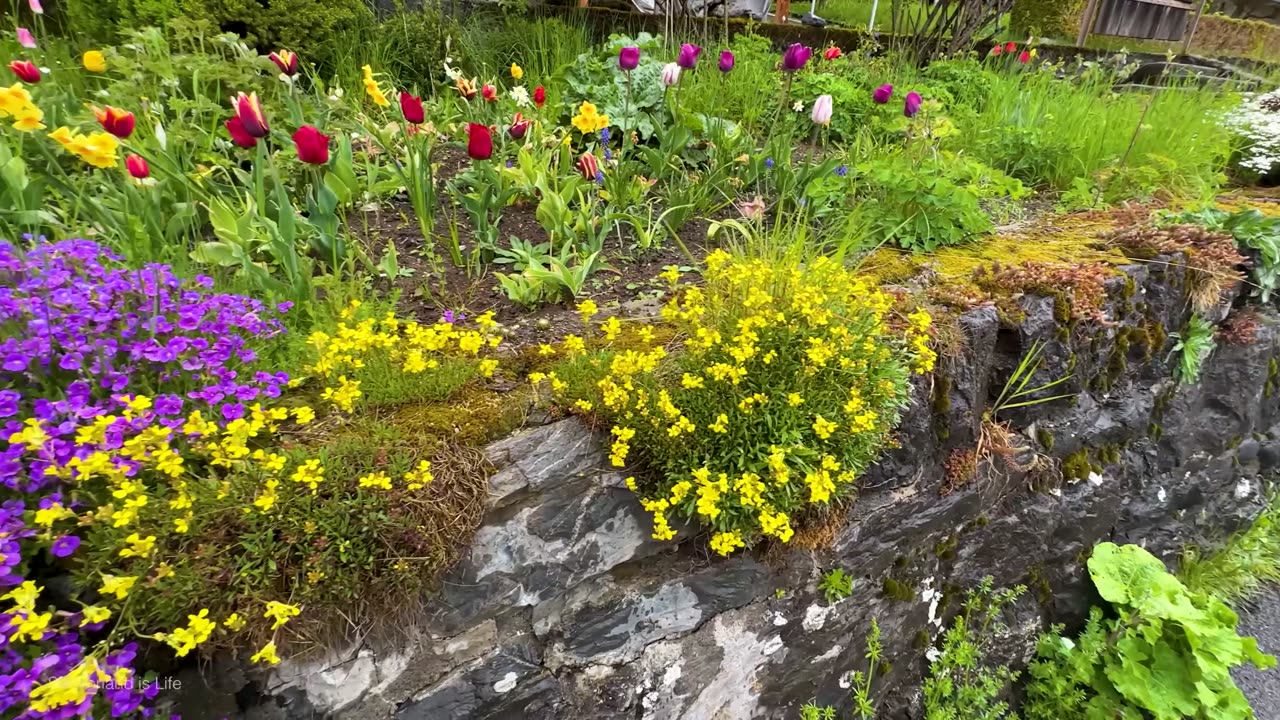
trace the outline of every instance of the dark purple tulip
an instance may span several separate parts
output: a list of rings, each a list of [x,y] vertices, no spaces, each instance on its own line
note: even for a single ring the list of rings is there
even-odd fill
[[[720,52],[718,67],[722,73],[728,73],[733,69],[735,62],[735,58],[732,52],[728,50],[724,50]]]
[[[904,105],[904,115],[909,118],[913,117],[919,112],[922,102],[921,96],[917,93],[913,91],[906,94]]]
[[[803,68],[810,58],[812,54],[812,49],[801,44],[795,43],[788,47],[784,53],[782,61],[782,69],[786,72],[794,72]]]
[[[878,104],[885,104],[891,99],[893,92],[893,86],[890,84],[886,84],[876,88],[873,92],[873,101]]]
[[[677,60],[677,64],[682,68],[689,70],[694,70],[701,50],[699,46],[686,43],[681,46]]]
[[[635,69],[638,65],[640,57],[640,49],[635,46],[627,46],[620,49],[619,54],[618,63],[621,70],[628,72]]]

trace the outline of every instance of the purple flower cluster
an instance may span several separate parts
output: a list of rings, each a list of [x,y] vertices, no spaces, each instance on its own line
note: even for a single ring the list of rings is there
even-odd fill
[[[50,711],[40,712],[29,709],[15,716],[19,720],[63,720],[92,717],[95,705],[109,707],[110,717],[125,717],[135,713],[143,717],[152,717],[153,709],[142,706],[144,702],[154,699],[160,690],[157,683],[143,681],[131,667],[137,655],[137,644],[130,643],[99,660],[99,668],[114,679],[102,682],[79,703],[65,705]],[[74,633],[49,633],[46,646],[47,652],[29,661],[11,646],[0,652],[0,713],[27,706],[31,691],[37,686],[69,673],[85,659],[85,650]]]
[[[123,409],[132,395],[155,396],[147,421],[171,428],[181,426],[185,412],[206,407],[218,418],[229,421],[245,414],[247,405],[278,396],[289,375],[245,369],[259,358],[250,341],[271,338],[284,330],[276,316],[288,308],[269,309],[259,301],[242,296],[207,292],[213,281],[206,276],[190,281],[177,278],[166,265],[151,264],[139,269],[124,268],[111,251],[85,239],[39,244],[27,252],[0,242],[0,421],[4,439],[21,429],[23,416],[40,419],[51,438],[42,457],[23,466],[20,444],[0,451],[0,485],[30,492],[49,481],[43,471],[50,463],[65,464],[78,449],[72,437],[76,428],[90,419]],[[122,437],[140,429],[121,419],[109,432],[109,437]]]
[[[284,332],[278,317],[288,306],[267,307],[252,298],[210,292],[211,278],[180,279],[164,264],[127,269],[111,251],[85,239],[55,243],[34,242],[28,251],[0,241],[0,498],[0,568],[0,594],[30,579],[43,586],[45,577],[26,577],[25,558],[46,547],[54,560],[73,556],[82,542],[76,535],[43,532],[27,527],[23,513],[61,506],[76,509],[86,488],[65,481],[64,465],[98,451],[109,452],[126,475],[133,476],[142,468],[134,461],[115,454],[129,439],[146,430],[177,430],[191,411],[200,410],[209,420],[225,422],[246,414],[256,402],[278,396],[289,379],[287,373],[255,370],[255,344]],[[0,602],[0,717],[45,718],[152,716],[145,704],[159,689],[142,681],[131,667],[138,650],[133,643],[99,658],[100,667],[115,680],[95,686],[84,701],[39,713],[29,708],[31,690],[73,671],[100,641],[92,637],[105,623],[85,623],[82,615],[60,610],[36,640],[15,641],[19,623],[9,622],[24,611]],[[88,441],[77,432],[96,424],[102,431],[99,441]],[[9,441],[15,434],[31,431],[35,420],[39,440]],[[104,427],[97,419],[115,415]]]

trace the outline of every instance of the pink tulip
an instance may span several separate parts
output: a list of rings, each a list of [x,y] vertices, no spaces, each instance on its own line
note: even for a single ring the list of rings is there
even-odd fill
[[[811,119],[815,124],[825,126],[831,122],[833,109],[833,100],[831,95],[821,95],[815,100],[811,114]]]
[[[40,0],[28,0],[29,8],[33,14],[40,15],[45,14]]]
[[[33,49],[37,47],[37,44],[31,32],[26,28],[19,27],[16,31],[18,41],[21,46],[28,49]]]

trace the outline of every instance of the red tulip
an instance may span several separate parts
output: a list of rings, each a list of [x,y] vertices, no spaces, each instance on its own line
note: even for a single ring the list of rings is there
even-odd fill
[[[104,130],[117,138],[126,139],[131,135],[135,128],[135,117],[132,113],[109,106],[102,108],[95,108],[94,113],[97,120]]]
[[[233,143],[238,146],[244,148],[254,148],[259,139],[248,133],[244,126],[238,118],[232,118],[226,121],[225,125],[231,137]]]
[[[1011,53],[1015,51],[1017,46],[1015,42],[1010,41],[1005,44],[1004,48],[1004,52]]]
[[[842,56],[842,52],[840,48],[833,46],[826,49],[823,54],[824,58],[829,61],[834,60]]]
[[[598,162],[593,154],[587,152],[582,155],[578,161],[577,166],[585,178],[591,181],[595,181],[600,173],[599,169]]]
[[[242,91],[232,100],[233,108],[243,130],[249,135],[255,138],[263,138],[269,134],[269,128],[256,93],[252,93],[246,96]]]
[[[145,159],[138,155],[134,154],[129,154],[125,160],[125,165],[128,172],[131,176],[137,179],[144,179],[149,177],[149,166]]]
[[[493,142],[490,128],[484,125],[470,122],[468,128],[469,133],[467,151],[469,156],[474,160],[487,160],[491,158],[493,149]]]
[[[531,124],[531,119],[523,118],[518,111],[514,116],[512,123],[508,130],[510,137],[516,140],[520,140],[524,138]]]
[[[543,86],[538,86],[533,93],[533,98],[535,105],[539,108],[544,107],[546,100],[546,93]]]
[[[482,96],[486,101],[491,102],[496,101],[497,97],[497,92],[496,87],[490,84],[484,84],[482,88]]]
[[[407,92],[401,91],[399,100],[402,113],[407,122],[414,124],[419,124],[424,122],[425,118],[425,114],[421,97],[411,95]]]
[[[990,56],[998,56],[1002,54],[1003,50],[1002,46],[997,44],[998,45],[993,46],[990,52]]]
[[[286,50],[280,50],[269,54],[268,58],[278,66],[282,73],[291,77],[297,74],[299,67],[299,63],[298,56],[293,52]]]
[[[38,67],[32,62],[23,60],[14,60],[8,66],[21,81],[32,84],[39,83],[41,79],[41,73]]]
[[[315,127],[308,125],[302,125],[292,136],[299,160],[305,163],[315,165],[323,165],[329,160],[329,147],[330,137],[323,134]]]
[[[1027,50],[1023,50],[1018,57],[1018,61],[1023,64],[1025,64],[1029,62],[1031,58],[1031,53]]]

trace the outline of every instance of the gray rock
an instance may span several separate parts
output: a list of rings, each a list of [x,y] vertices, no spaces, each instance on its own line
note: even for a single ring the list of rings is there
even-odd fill
[[[281,669],[262,710],[304,718],[313,706],[327,716],[353,720],[449,718],[583,718],[617,720],[792,718],[810,699],[850,711],[849,673],[866,670],[865,638],[874,619],[882,629],[885,666],[876,669],[879,718],[918,717],[924,645],[936,643],[967,589],[989,575],[999,587],[1025,582],[1031,590],[1006,618],[1011,632],[1000,640],[1000,660],[1024,664],[1036,634],[1050,622],[1080,623],[1096,600],[1080,559],[1099,541],[1133,542],[1171,563],[1186,542],[1209,547],[1251,519],[1263,504],[1256,469],[1280,467],[1280,442],[1253,438],[1280,434],[1280,399],[1263,395],[1269,364],[1280,355],[1280,315],[1261,307],[1257,343],[1220,346],[1206,363],[1198,385],[1175,384],[1168,362],[1169,340],[1159,348],[1131,347],[1122,364],[1114,356],[1121,327],[1181,328],[1186,318],[1182,271],[1176,264],[1127,267],[1134,284],[1113,283],[1106,328],[1082,324],[1064,338],[1048,298],[1023,297],[1027,322],[1004,328],[991,307],[973,311],[960,318],[967,342],[959,357],[942,359],[937,378],[916,378],[896,436],[901,444],[871,468],[832,541],[816,549],[778,547],[765,554],[711,559],[696,532],[682,532],[673,544],[652,541],[649,519],[607,464],[605,442],[576,420],[561,421],[517,434],[488,448],[494,466],[489,512],[465,557],[443,580],[411,639],[390,651],[356,645],[339,655]],[[948,454],[974,446],[983,412],[1032,343],[1043,342],[1044,363],[1031,382],[1043,383],[1070,372],[1074,398],[1033,405],[996,419],[1030,435],[1052,434],[1053,449],[1019,456],[1040,466],[1034,474],[992,459],[970,482],[941,497]],[[853,596],[831,605],[816,589],[822,573],[837,566],[856,577]],[[1089,478],[1064,482],[1052,469],[1084,453]]]

